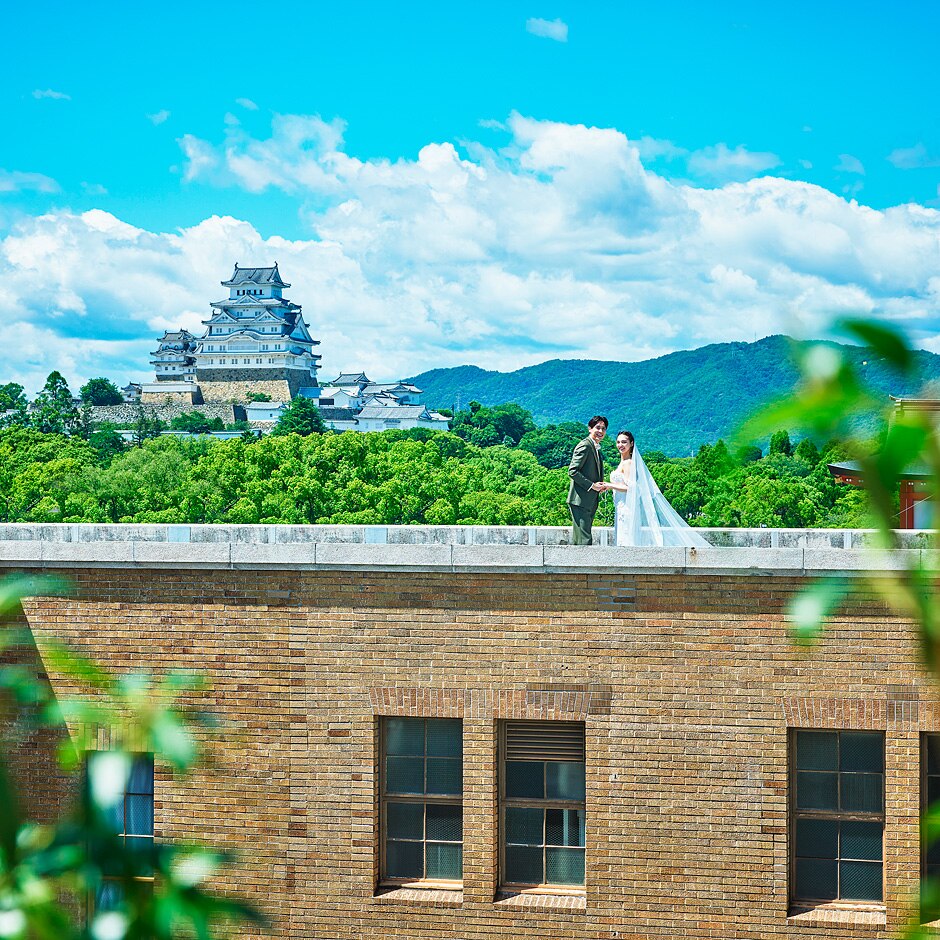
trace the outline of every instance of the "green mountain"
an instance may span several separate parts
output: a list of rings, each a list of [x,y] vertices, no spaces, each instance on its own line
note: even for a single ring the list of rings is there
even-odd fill
[[[488,405],[514,401],[531,411],[539,424],[586,420],[595,413],[608,415],[612,432],[625,427],[634,432],[643,450],[661,450],[672,456],[687,455],[699,446],[727,436],[748,416],[767,401],[787,395],[798,380],[793,352],[811,344],[776,335],[751,343],[721,343],[638,362],[614,362],[590,360],[553,360],[508,373],[489,371],[471,365],[427,371],[408,380],[422,388],[427,405],[438,408],[466,407],[472,399]],[[831,343],[864,369],[872,385],[886,396],[916,395],[925,382],[940,380],[940,355],[918,351],[916,376],[904,380],[864,348]]]

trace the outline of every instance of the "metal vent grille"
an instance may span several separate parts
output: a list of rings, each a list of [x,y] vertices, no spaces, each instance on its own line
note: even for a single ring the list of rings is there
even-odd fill
[[[584,724],[580,722],[520,721],[509,721],[506,725],[506,760],[511,761],[529,760],[536,761],[583,761],[585,757],[585,737]]]

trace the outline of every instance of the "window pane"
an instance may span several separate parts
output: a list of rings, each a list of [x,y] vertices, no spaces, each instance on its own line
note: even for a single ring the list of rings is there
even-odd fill
[[[940,777],[932,776],[927,778],[927,797],[928,805],[940,800]]]
[[[841,784],[841,807],[843,811],[872,812],[878,812],[882,811],[883,789],[883,778],[881,774],[853,774],[840,774]]]
[[[387,757],[386,792],[408,794],[422,794],[424,790],[423,774],[424,770],[424,758],[402,757]]]
[[[428,719],[427,724],[427,755],[450,757],[460,757],[462,753],[462,722],[458,719]]]
[[[940,838],[935,839],[926,847],[925,860],[928,864],[927,868],[930,868],[932,864],[940,864]]]
[[[543,844],[543,824],[544,810],[540,808],[529,808],[507,807],[505,811],[506,843],[539,846]]]
[[[426,839],[454,842],[462,841],[462,806],[432,804],[428,803],[426,810],[427,827],[426,834]]]
[[[390,803],[386,804],[387,815],[386,826],[387,837],[391,839],[411,839],[420,840],[424,838],[424,804],[418,803]]]
[[[518,884],[541,884],[543,880],[543,848],[534,847],[512,846],[507,845],[505,849],[505,861],[506,865],[505,878],[506,882]]]
[[[125,841],[128,850],[133,853],[136,853],[142,856],[139,860],[138,874],[145,876],[149,876],[153,874],[152,863],[155,844],[152,837],[127,837]]]
[[[875,773],[883,772],[884,737],[879,733],[842,731],[840,737],[840,770],[845,771],[865,771]]]
[[[124,799],[119,799],[116,803],[102,810],[107,827],[110,831],[116,834],[123,834],[124,830]]]
[[[840,856],[845,859],[882,861],[883,828],[882,823],[878,822],[844,821],[841,825],[841,845]]]
[[[546,845],[555,846],[578,846],[583,847],[585,843],[585,835],[584,830],[585,814],[583,810],[570,810],[548,809],[546,813]]]
[[[838,769],[838,755],[837,732],[829,731],[816,731],[798,730],[796,740],[796,761],[798,770],[829,770],[834,771]]]
[[[506,796],[510,798],[545,798],[544,781],[545,766],[543,762],[533,761],[506,761],[505,766],[505,786]]]
[[[462,758],[428,758],[427,763],[427,793],[435,794],[458,795],[462,794]]]
[[[128,834],[153,836],[153,795],[131,795],[126,798],[126,830]]]
[[[940,734],[927,734],[925,742],[926,748],[927,774],[940,774]]]
[[[797,897],[801,899],[824,900],[834,900],[837,896],[837,864],[835,860],[828,860],[796,858],[796,883],[795,888]]]
[[[551,884],[580,885],[584,884],[585,876],[585,857],[583,849],[556,848],[546,848],[546,882]]]
[[[399,878],[423,878],[423,843],[417,842],[400,842],[389,840],[386,844],[386,873],[388,877]]]
[[[97,890],[94,904],[96,912],[104,912],[116,910],[120,906],[123,895],[121,883],[117,881],[106,880],[101,882]]]
[[[882,866],[880,862],[869,862],[845,861],[840,863],[840,899],[881,901],[883,896],[882,883]]]
[[[424,734],[425,728],[424,719],[400,718],[386,718],[385,723],[385,746],[387,755],[424,755]]]
[[[797,819],[795,837],[795,852],[796,856],[830,859],[838,858],[838,822],[834,820],[828,820],[806,819]]]
[[[457,880],[462,878],[462,844],[442,844],[428,843],[426,847],[427,863],[426,877],[451,880]]]
[[[154,790],[154,766],[153,757],[146,755],[136,755],[132,764],[128,787],[128,793],[145,794],[152,794]]]
[[[838,807],[837,789],[839,776],[835,773],[811,773],[797,772],[797,807],[801,809],[819,809],[836,811]]]
[[[546,763],[546,797],[550,799],[585,800],[585,764],[581,762],[563,762],[551,761]]]

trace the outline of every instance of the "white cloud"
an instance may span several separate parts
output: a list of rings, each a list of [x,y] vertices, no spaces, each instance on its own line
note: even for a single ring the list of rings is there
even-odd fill
[[[236,103],[245,109],[254,111],[258,110],[258,105],[251,99],[244,97],[236,98]]]
[[[70,95],[62,92],[51,89],[37,89],[32,92],[32,96],[36,99],[45,99],[64,100],[68,101],[72,100]]]
[[[9,193],[29,191],[44,193],[54,193],[59,191],[60,187],[56,180],[43,174],[30,172],[8,171],[0,168],[0,193]]]
[[[940,156],[929,153],[924,143],[919,143],[912,147],[894,149],[886,159],[899,169],[912,169],[940,167]]]
[[[813,168],[813,165],[811,161],[804,159],[800,159],[799,162],[802,168],[808,170]]]
[[[561,20],[557,18],[551,21],[539,18],[529,18],[526,22],[526,31],[541,38],[545,38],[564,43],[568,41],[568,25]]]
[[[148,353],[163,328],[197,329],[233,265],[278,262],[322,347],[325,374],[361,367],[377,378],[397,378],[429,368],[466,363],[507,370],[551,358],[638,359],[714,342],[785,332],[819,335],[834,315],[860,311],[903,323],[925,339],[940,333],[940,212],[916,204],[873,210],[811,184],[767,176],[710,188],[673,183],[644,166],[639,148],[616,130],[540,121],[513,114],[506,121],[508,140],[499,150],[476,144],[471,158],[448,142],[428,143],[412,160],[361,159],[345,153],[342,122],[307,116],[278,116],[263,140],[234,127],[218,145],[189,136],[181,138],[187,179],[260,191],[276,189],[294,196],[311,234],[305,239],[264,238],[248,222],[215,217],[174,233],[158,233],[131,226],[104,212],[58,212],[23,220],[0,244],[0,322],[11,335],[32,337],[26,354],[12,341],[0,346],[0,377],[37,387],[52,368],[61,367],[73,383],[98,373],[122,381],[149,375]]]
[[[839,162],[833,167],[837,171],[861,175],[865,174],[864,166],[858,158],[850,154],[839,154]]]
[[[155,126],[164,123],[171,115],[171,111],[164,109],[162,109],[154,113],[145,115]]]
[[[86,195],[93,196],[102,196],[108,194],[108,190],[102,184],[85,182],[83,181],[81,184],[82,189]]]
[[[724,142],[692,152],[688,159],[689,171],[695,176],[708,180],[719,182],[741,181],[777,167],[781,162],[777,155],[769,152],[753,152],[740,145],[731,149]]]

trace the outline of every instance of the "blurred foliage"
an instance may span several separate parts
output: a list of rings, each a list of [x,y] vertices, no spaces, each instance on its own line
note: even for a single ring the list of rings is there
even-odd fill
[[[200,845],[144,840],[132,848],[111,821],[127,790],[133,757],[140,753],[153,755],[156,765],[179,776],[187,774],[202,762],[200,731],[216,727],[212,717],[181,706],[181,700],[202,685],[196,676],[172,673],[159,681],[144,674],[117,676],[52,640],[42,640],[38,648],[33,634],[15,620],[21,597],[65,592],[65,586],[47,579],[0,581],[0,707],[4,719],[0,741],[0,937],[21,940],[167,940],[184,935],[211,940],[220,922],[249,920],[260,924],[262,918],[246,903],[219,895],[208,883],[230,860],[227,855]],[[43,728],[59,733],[58,772],[71,779],[72,802],[54,821],[37,822],[18,785],[13,756],[17,747],[30,746],[30,733]],[[90,900],[99,896],[104,879],[119,888],[116,902],[96,911]],[[97,729],[107,729],[112,745],[108,751],[96,751]],[[40,657],[43,669],[57,677],[56,693],[35,666]],[[86,760],[92,751],[98,759]]]
[[[879,363],[911,382],[916,378],[919,357],[901,333],[877,321],[847,320],[839,324],[842,331],[863,350],[861,356],[848,357],[834,344],[807,344],[797,350],[801,378],[795,393],[767,406],[746,423],[740,436],[744,442],[764,438],[771,432],[771,450],[786,451],[789,443],[773,432],[782,426],[806,433],[791,458],[811,462],[817,453],[806,441],[836,438],[843,441],[842,450],[857,461],[864,484],[865,509],[877,531],[879,549],[898,548],[898,495],[904,471],[915,470],[926,477],[927,493],[936,494],[940,473],[940,439],[936,415],[917,409],[897,409],[872,385],[869,363]],[[935,676],[940,672],[940,605],[936,585],[936,572],[931,566],[932,553],[918,551],[895,557],[907,563],[901,566],[889,565],[872,577],[848,579],[835,575],[817,580],[793,600],[789,614],[798,641],[812,642],[851,592],[861,584],[876,591],[899,616],[918,624],[923,660]],[[921,921],[934,919],[940,909],[940,884],[934,879],[923,880],[920,910],[913,913],[906,935],[910,940],[936,935]],[[928,846],[940,837],[940,806],[932,805],[922,821],[922,838]],[[879,429],[874,439],[861,439],[852,431],[862,425]],[[939,527],[940,499],[932,498],[932,529]],[[854,488],[860,502],[863,492]]]

